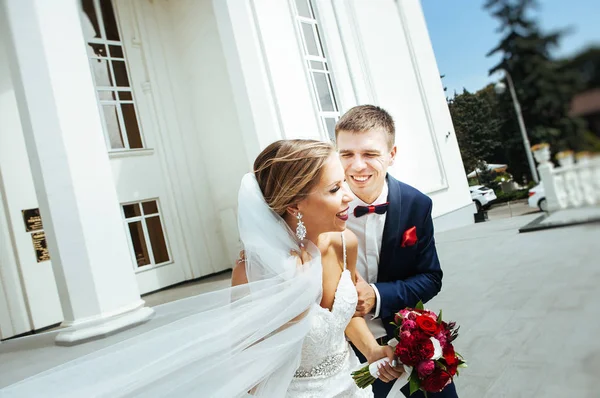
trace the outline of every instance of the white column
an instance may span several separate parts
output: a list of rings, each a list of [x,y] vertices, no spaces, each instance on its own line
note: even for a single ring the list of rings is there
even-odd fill
[[[213,0],[212,3],[229,75],[234,94],[238,116],[242,130],[244,144],[250,169],[256,156],[267,146],[271,143],[282,138],[281,126],[277,114],[274,95],[270,85],[265,56],[261,48],[259,38],[260,34],[252,8],[251,2],[240,2],[236,0]]]
[[[109,161],[79,18],[79,3],[75,0],[0,0],[1,27],[6,29],[8,56],[34,181],[64,316],[64,325],[73,327],[57,335],[58,344],[69,344],[113,332],[149,320],[154,310],[145,307],[138,291]]]

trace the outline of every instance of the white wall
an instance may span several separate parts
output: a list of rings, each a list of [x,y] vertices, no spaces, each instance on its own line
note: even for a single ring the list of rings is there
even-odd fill
[[[434,215],[443,215],[459,209],[465,209],[468,224],[473,223],[472,214],[473,203],[468,188],[468,183],[464,172],[464,168],[445,95],[423,12],[419,0],[400,0],[400,13],[403,17],[403,23],[412,38],[412,48],[414,52],[415,63],[418,69],[426,106],[432,121],[432,128],[437,139],[439,151],[444,164],[445,173],[448,186],[447,191],[434,192],[430,194],[435,204]],[[455,227],[460,226],[456,222]]]
[[[322,137],[315,107],[310,79],[306,71],[302,50],[299,44],[299,34],[292,5],[288,1],[274,0],[253,0],[255,22],[259,28],[259,38],[265,58],[265,65],[269,76],[273,94],[276,99],[275,106],[280,121],[283,138],[313,138],[318,139]]]
[[[181,134],[180,153],[172,153],[174,163],[185,159],[187,169],[186,173],[190,186],[185,194],[195,198],[196,213],[187,205],[178,204],[183,217],[195,217],[201,224],[196,223],[191,229],[193,236],[185,236],[189,250],[200,239],[206,242],[205,253],[190,254],[191,261],[201,264],[203,275],[232,267],[239,250],[237,235],[237,195],[242,175],[250,170],[241,129],[223,50],[211,1],[182,0],[177,2],[157,2],[156,7],[160,14],[157,18],[161,33],[161,41],[168,69],[168,76],[162,76],[170,81],[179,130],[170,134]]]

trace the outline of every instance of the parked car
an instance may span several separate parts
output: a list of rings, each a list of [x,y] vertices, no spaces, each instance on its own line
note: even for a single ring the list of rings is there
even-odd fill
[[[542,211],[547,211],[547,201],[545,197],[545,193],[544,188],[542,184],[538,184],[538,185],[534,187],[529,190],[528,204],[530,207],[538,209]]]
[[[480,185],[475,185],[469,187],[472,199],[476,206],[478,212],[482,209],[487,210],[490,206],[493,201],[497,199],[495,192],[491,189],[487,187]]]

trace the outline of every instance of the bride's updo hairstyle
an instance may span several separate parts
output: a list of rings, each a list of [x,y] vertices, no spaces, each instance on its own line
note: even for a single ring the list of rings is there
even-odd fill
[[[278,214],[283,217],[288,206],[292,205],[298,202],[311,192],[314,187],[319,183],[324,165],[329,157],[334,153],[335,149],[332,144],[315,140],[295,139],[293,140],[280,140],[271,144],[260,153],[254,163],[254,174],[267,204]]]

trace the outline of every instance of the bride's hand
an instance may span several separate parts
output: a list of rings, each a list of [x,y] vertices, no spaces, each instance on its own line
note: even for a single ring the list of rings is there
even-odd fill
[[[403,367],[400,363],[395,367],[390,366],[395,359],[394,349],[387,345],[383,346],[379,346],[373,349],[372,353],[367,357],[368,362],[372,363],[380,359],[387,357],[390,360],[379,367],[379,379],[386,383],[387,383],[396,379],[399,378],[404,371]]]

